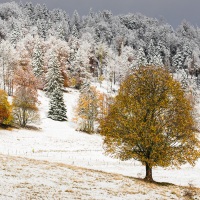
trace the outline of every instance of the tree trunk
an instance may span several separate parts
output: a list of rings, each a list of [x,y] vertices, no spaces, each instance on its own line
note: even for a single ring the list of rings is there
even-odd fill
[[[25,113],[26,115],[25,110],[24,108],[23,110],[23,120],[22,118],[23,122],[22,127],[25,127],[26,125],[26,118]]]
[[[149,182],[153,182],[154,181],[152,175],[152,167],[150,167],[148,163],[145,163],[146,167],[146,175],[144,179],[145,180]]]

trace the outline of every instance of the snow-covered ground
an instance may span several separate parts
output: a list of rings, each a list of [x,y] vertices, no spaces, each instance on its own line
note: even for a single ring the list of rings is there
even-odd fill
[[[200,190],[198,189],[180,187],[172,185],[160,186],[159,185],[146,183],[140,180],[135,179],[116,174],[111,174],[82,168],[59,163],[54,163],[46,161],[31,160],[24,158],[0,155],[1,162],[0,167],[0,174],[3,175],[0,179],[0,199],[5,200],[28,200],[26,199],[45,200],[57,199],[66,200],[103,200],[107,199],[118,200],[151,200],[164,200],[175,199],[173,200],[188,199],[192,196],[196,200],[200,200]]]
[[[57,162],[80,167],[108,172],[116,173],[132,177],[136,177],[143,178],[145,174],[145,169],[140,163],[133,160],[125,161],[120,161],[104,155],[104,151],[102,145],[102,139],[100,135],[91,135],[76,131],[76,125],[73,121],[73,113],[79,94],[77,90],[67,89],[70,91],[64,95],[68,112],[68,122],[58,122],[47,118],[48,105],[48,101],[43,92],[39,92],[41,123],[37,126],[41,128],[37,130],[16,129],[11,131],[5,130],[0,130],[0,154],[30,158],[37,160],[45,160],[51,162]],[[200,160],[194,167],[187,165],[183,166],[179,169],[169,169],[157,168],[153,170],[153,176],[156,181],[173,183],[174,184],[186,186],[190,184],[194,185],[196,187],[200,187],[200,181],[199,177],[200,173]]]

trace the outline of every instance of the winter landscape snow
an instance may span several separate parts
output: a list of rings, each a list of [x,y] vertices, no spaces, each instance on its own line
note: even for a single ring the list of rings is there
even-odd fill
[[[40,108],[41,122],[38,126],[40,130],[15,129],[11,130],[0,130],[1,141],[0,139],[1,167],[0,172],[1,176],[0,199],[13,199],[16,194],[16,199],[34,198],[34,195],[38,195],[36,199],[54,199],[58,198],[65,199],[133,199],[151,199],[154,197],[158,199],[166,199],[170,198],[179,199],[185,190],[171,186],[168,188],[156,186],[146,185],[142,182],[139,182],[132,178],[143,178],[145,174],[145,168],[138,162],[133,160],[125,161],[120,161],[104,155],[104,151],[102,147],[102,140],[101,136],[97,134],[91,135],[82,132],[76,131],[76,125],[73,121],[73,109],[77,101],[78,95],[78,91],[73,89],[68,89],[69,92],[64,95],[65,100],[68,107],[68,122],[58,122],[47,118],[48,104],[48,100],[44,93],[39,90]],[[199,178],[200,170],[200,161],[194,167],[187,165],[183,166],[179,169],[170,169],[156,168],[153,173],[155,181],[171,183],[176,185],[200,187],[200,182]],[[154,186],[155,190],[151,191]]]
[[[151,18],[139,13],[134,13],[114,15],[111,11],[106,10],[96,11],[89,9],[87,15],[81,17],[78,11],[74,10],[71,16],[63,10],[55,8],[51,10],[44,4],[13,2],[0,3],[0,160],[0,200],[41,200],[62,199],[104,200],[111,199],[116,200],[193,199],[200,200],[200,144],[199,140],[200,100],[200,29],[184,19],[176,29],[162,19]],[[194,163],[194,166],[187,164],[181,163]],[[172,167],[175,163],[179,168]]]

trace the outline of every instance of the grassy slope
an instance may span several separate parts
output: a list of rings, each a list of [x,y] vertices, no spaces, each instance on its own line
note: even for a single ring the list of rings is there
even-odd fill
[[[121,199],[125,200],[128,199],[132,199],[136,200],[143,199],[188,199],[192,196],[200,200],[200,189],[190,188],[166,184],[154,184],[146,183],[141,180],[123,176],[118,174],[107,173],[99,171],[86,169],[82,168],[59,163],[55,163],[46,161],[41,161],[19,157],[0,155],[1,162],[0,165],[0,199],[6,200],[9,199],[21,199],[19,200],[28,199],[58,199],[71,199],[69,200],[78,199],[115,199],[113,200]]]

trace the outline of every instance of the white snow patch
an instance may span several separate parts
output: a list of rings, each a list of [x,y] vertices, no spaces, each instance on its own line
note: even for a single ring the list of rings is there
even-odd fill
[[[59,162],[91,169],[101,170],[107,172],[118,173],[124,175],[135,177],[143,178],[145,174],[145,168],[138,162],[133,160],[125,161],[120,161],[104,155],[102,136],[96,134],[92,135],[74,130],[76,126],[72,120],[74,115],[74,110],[79,94],[77,90],[69,89],[67,93],[64,94],[64,98],[67,106],[68,114],[68,122],[58,122],[47,118],[48,106],[49,99],[39,90],[39,99],[41,103],[39,107],[41,117],[40,130],[38,131],[22,129],[15,129],[11,131],[4,130],[0,130],[0,154],[19,156],[41,160],[45,160],[53,162]],[[187,185],[192,183],[195,187],[200,187],[200,181],[199,177],[200,171],[200,162],[199,160],[194,168],[186,164],[179,169],[169,169],[157,168],[153,170],[153,176],[156,181],[173,183],[179,185]]]

